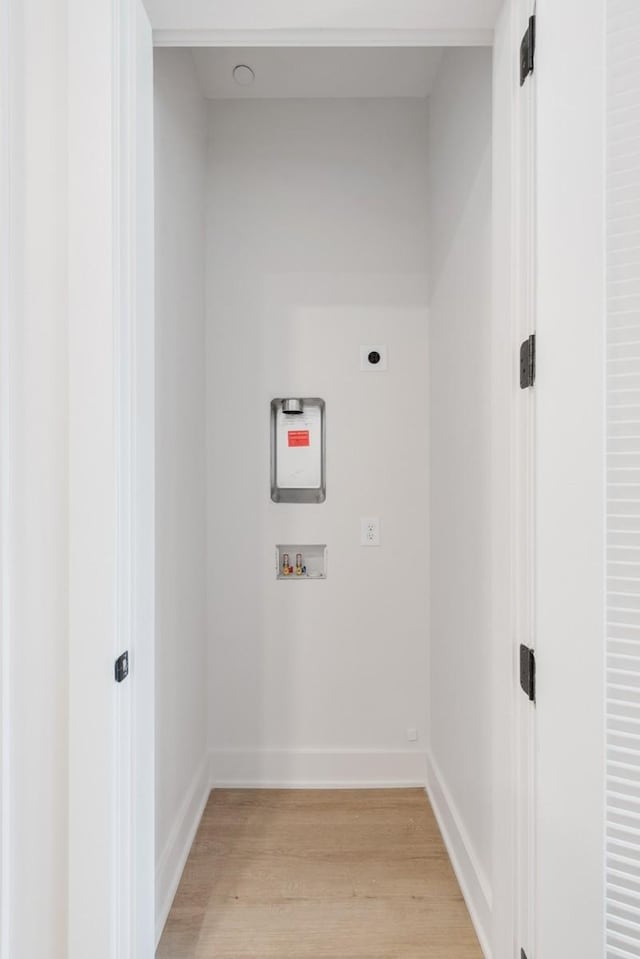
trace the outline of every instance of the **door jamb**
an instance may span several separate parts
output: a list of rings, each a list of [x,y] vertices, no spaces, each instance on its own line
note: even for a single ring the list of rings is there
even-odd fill
[[[116,324],[116,423],[118,504],[117,511],[117,606],[119,651],[129,650],[130,677],[118,687],[117,732],[117,835],[124,838],[117,851],[116,874],[117,914],[119,918],[117,955],[123,959],[145,955],[155,948],[155,879],[154,860],[155,816],[146,809],[155,781],[154,694],[155,672],[154,628],[155,538],[155,450],[154,379],[155,362],[153,264],[153,148],[152,91],[146,91],[152,72],[151,28],[141,0],[122,0],[120,30],[119,87],[116,153],[121,162],[117,189],[119,208],[116,245],[119,306]],[[148,58],[141,52],[148,38]],[[144,93],[150,93],[150,103],[144,103]]]
[[[12,296],[10,242],[12,213],[11,192],[11,92],[13,88],[11,73],[11,30],[10,3],[4,3],[0,11],[0,303],[0,955],[1,959],[9,959],[10,933],[10,795],[11,703],[10,696],[10,611],[11,501],[10,465],[11,461],[11,411],[13,407],[13,381],[10,362],[11,301]]]
[[[516,569],[519,492],[524,477],[517,458],[518,415],[520,396],[517,360],[520,340],[517,308],[519,263],[516,239],[519,231],[516,170],[518,143],[519,0],[512,0],[503,6],[496,25],[494,56],[493,123],[493,228],[492,395],[492,527],[494,534],[491,570],[492,591],[493,679],[493,815],[502,827],[493,831],[493,852],[494,869],[492,946],[494,959],[511,959],[520,955],[517,888],[518,862],[516,847],[518,812],[518,740],[516,732],[520,693],[516,636],[517,612],[522,601]],[[500,137],[501,149],[494,149]]]
[[[243,29],[229,30],[206,29],[161,29],[152,31],[154,47],[333,47],[471,47],[476,46],[491,47],[493,38],[493,31],[480,29],[369,29],[324,29],[318,28],[296,29],[254,30]]]
[[[516,731],[514,778],[516,790],[515,829],[516,865],[515,885],[516,895],[514,918],[517,934],[517,956],[522,947],[530,957],[536,951],[535,892],[536,834],[535,798],[536,768],[536,708],[521,691],[519,685],[519,648],[521,643],[536,651],[535,527],[536,507],[535,469],[536,465],[536,387],[521,390],[516,381],[513,412],[514,496],[512,529],[515,585],[514,656],[517,671],[514,684],[516,695],[514,727]],[[535,68],[522,85],[517,88],[514,103],[514,130],[515,134],[513,218],[514,222],[515,282],[513,311],[514,357],[518,355],[521,342],[537,331],[536,302],[536,100],[537,72]],[[514,8],[512,49],[516,52],[532,15],[535,16],[535,0],[517,0]]]

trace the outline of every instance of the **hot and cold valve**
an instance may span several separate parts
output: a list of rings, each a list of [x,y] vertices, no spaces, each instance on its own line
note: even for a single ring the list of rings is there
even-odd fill
[[[296,553],[295,568],[290,564],[290,558],[289,553],[284,553],[282,556],[281,573],[285,576],[295,575],[300,576],[306,575],[307,571],[306,566],[303,565],[303,557],[301,552]]]
[[[277,578],[281,580],[286,579],[293,580],[326,579],[327,549],[325,544],[287,544],[276,546],[276,568]]]

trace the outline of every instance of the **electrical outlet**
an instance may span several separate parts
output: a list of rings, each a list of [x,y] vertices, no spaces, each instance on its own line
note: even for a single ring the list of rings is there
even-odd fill
[[[416,742],[418,739],[418,732],[416,728],[407,728],[407,740],[410,742]]]
[[[362,546],[380,546],[380,523],[378,517],[361,517],[361,539],[360,541]]]

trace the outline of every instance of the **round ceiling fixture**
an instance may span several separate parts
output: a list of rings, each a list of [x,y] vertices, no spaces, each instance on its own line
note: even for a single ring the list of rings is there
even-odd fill
[[[248,86],[252,84],[255,78],[254,71],[249,66],[242,64],[234,66],[233,73],[233,78],[236,83],[241,86]]]

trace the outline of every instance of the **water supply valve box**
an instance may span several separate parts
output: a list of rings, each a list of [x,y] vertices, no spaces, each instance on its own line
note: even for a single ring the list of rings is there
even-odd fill
[[[312,579],[326,579],[327,571],[327,546],[323,544],[279,544],[275,550],[276,576],[277,580],[287,580],[296,581]]]

